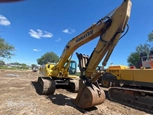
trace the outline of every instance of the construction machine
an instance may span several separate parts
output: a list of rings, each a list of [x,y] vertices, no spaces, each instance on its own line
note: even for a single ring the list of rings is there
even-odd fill
[[[113,85],[109,88],[108,93],[110,99],[127,105],[131,106],[135,108],[139,108],[141,110],[145,110],[145,111],[153,113],[153,52],[151,51],[149,55],[143,54],[141,52],[140,57],[140,67],[138,68],[132,66],[132,67],[125,66],[119,65],[113,65],[108,67],[102,77],[104,81],[111,82]]]
[[[39,71],[38,70],[38,67],[36,66],[34,67],[32,67],[32,71],[35,72]]]
[[[39,73],[43,75],[43,77],[38,77],[38,83],[39,83],[41,87],[40,86],[39,93],[42,94],[53,94],[55,91],[56,86],[69,86],[69,90],[73,92],[77,92],[78,90],[78,76],[76,74],[77,69],[77,65],[76,61],[72,60],[71,59],[71,58],[67,60],[63,66],[63,68],[61,68],[61,71],[55,69],[55,68],[59,63],[60,62],[56,63],[51,63],[45,64],[39,67]],[[57,73],[58,72],[60,73]]]
[[[130,69],[128,68],[132,69],[136,68],[134,69],[138,68],[136,69],[140,68],[138,69],[143,68],[147,69],[151,68],[149,69],[153,68],[153,51],[151,51],[147,54],[148,53],[141,53],[139,54],[140,58],[138,61],[136,66],[130,65],[132,66],[127,67],[129,66],[123,66],[119,68],[127,68]],[[102,87],[108,88],[112,86],[113,84],[114,86],[114,82],[110,82],[112,81],[107,78],[107,80],[105,77],[101,76],[98,80],[98,81]],[[116,67],[119,65],[115,66],[110,66],[106,69],[103,71],[106,71],[104,72],[109,71],[110,67],[111,69]],[[102,66],[98,66],[97,69],[97,70],[101,70]]]
[[[130,0],[124,0],[122,4],[117,8],[108,14],[108,15],[101,19],[96,23],[80,34],[69,41],[65,47],[60,58],[58,63],[56,64],[47,64],[40,68],[40,73],[42,73],[43,77],[38,77],[38,82],[40,86],[40,92],[42,92],[42,94],[53,94],[56,88],[56,85],[65,84],[69,85],[71,83],[70,87],[73,87],[74,91],[78,89],[78,94],[76,98],[77,99],[73,99],[73,103],[77,105],[78,107],[83,108],[89,108],[95,106],[104,102],[105,98],[105,94],[101,87],[99,85],[97,81],[100,76],[104,73],[101,69],[101,71],[97,71],[96,69],[100,62],[103,60],[103,61],[102,65],[105,66],[109,58],[113,51],[113,50],[122,36],[127,24],[128,20],[130,16],[131,8],[132,4]],[[72,55],[72,54],[76,49],[92,40],[97,38],[99,36],[99,40],[91,55],[90,56],[81,54],[82,53],[76,53],[79,60],[79,67],[81,74],[78,80],[75,80],[79,82],[79,86],[77,89],[77,83],[73,82],[74,78],[69,75],[69,70],[73,62],[74,67],[73,65],[72,69],[72,73],[74,73],[76,69],[76,63],[75,61],[71,61]]]

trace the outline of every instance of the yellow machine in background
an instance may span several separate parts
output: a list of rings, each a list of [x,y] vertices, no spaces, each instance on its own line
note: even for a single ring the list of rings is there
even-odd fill
[[[128,105],[133,106],[140,109],[153,112],[153,67],[153,53],[152,50],[148,58],[145,56],[140,56],[141,63],[141,67],[139,68],[123,66],[119,65],[120,66],[109,66],[106,70],[105,74],[103,74],[102,79],[108,83],[108,84],[112,83],[112,85],[109,89],[108,91],[109,97],[113,100],[123,103]]]
[[[105,99],[105,94],[101,87],[99,87],[99,85],[97,81],[99,77],[103,74],[103,71],[96,71],[96,69],[102,59],[103,61],[103,66],[105,66],[110,56],[121,37],[121,36],[124,31],[128,21],[129,17],[130,17],[131,5],[132,4],[130,0],[124,0],[122,4],[121,5],[106,16],[90,27],[79,35],[70,40],[65,47],[60,58],[58,63],[56,64],[47,64],[43,66],[40,68],[40,72],[43,76],[38,78],[38,81],[40,85],[39,91],[43,94],[53,94],[56,88],[56,85],[68,85],[73,88],[75,92],[78,88],[79,89],[77,97],[73,101],[76,105],[82,108],[89,108],[99,104],[103,103]],[[81,46],[96,38],[100,37],[96,47],[95,48],[90,56],[88,56],[77,53],[77,56],[79,60],[79,66],[81,73],[80,77],[79,75],[79,80],[75,80],[76,82],[74,82],[72,78],[69,74],[69,69],[73,71],[77,70],[76,69],[76,66],[71,68],[72,62],[75,66],[77,62],[71,61],[71,56],[74,51]],[[79,82],[79,88],[77,85],[76,81],[77,82]]]

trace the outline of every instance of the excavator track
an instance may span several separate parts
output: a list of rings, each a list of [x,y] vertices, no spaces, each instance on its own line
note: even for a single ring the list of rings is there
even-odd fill
[[[109,87],[108,94],[109,98],[113,101],[115,101],[128,106],[141,110],[146,112],[153,113],[153,91],[146,90],[134,88],[118,87],[111,87],[110,89]]]
[[[39,92],[38,90],[39,94],[43,95],[48,94],[53,94],[55,92],[56,86],[54,81],[49,77],[38,77],[39,88]]]
[[[79,89],[79,80],[72,79],[71,81],[70,79],[69,86],[71,91],[75,93],[77,93]]]

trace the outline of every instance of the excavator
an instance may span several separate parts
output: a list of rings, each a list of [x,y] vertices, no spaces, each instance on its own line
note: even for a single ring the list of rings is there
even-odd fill
[[[149,56],[148,56],[145,54],[141,53],[140,55],[140,59],[141,63],[140,64],[140,68],[136,68],[135,66],[129,67],[128,66],[116,65],[109,66],[105,71],[105,72],[102,76],[102,78],[103,80],[108,82],[108,85],[110,81],[112,84],[113,85],[109,86],[108,94],[111,100],[122,103],[123,104],[128,105],[132,107],[137,108],[144,111],[153,113],[153,76],[152,78],[153,72],[153,51],[150,51]]]
[[[149,69],[153,69],[153,51],[150,51],[147,55],[146,51],[145,53],[140,53],[139,56],[140,59],[138,61],[136,66],[132,66],[132,65],[128,67],[129,66],[121,66],[124,68],[132,69],[136,68],[134,69],[138,68],[136,69],[140,68],[138,69],[142,68]],[[108,88],[114,85],[114,82],[110,82],[112,81],[110,79],[103,76],[101,76],[98,80],[98,81],[102,87],[107,88]],[[116,67],[118,66],[110,66],[106,69],[104,70],[106,71],[110,71],[108,70]],[[98,71],[102,69],[102,66],[98,66],[97,69]]]
[[[124,0],[122,4],[114,10],[84,31],[80,34],[69,41],[65,47],[59,60],[58,63],[54,64],[51,63],[43,65],[39,70],[42,75],[42,77],[38,77],[39,89],[40,94],[54,94],[57,85],[70,85],[70,87],[73,87],[74,91],[77,91],[78,93],[75,99],[72,99],[72,102],[77,106],[84,109],[93,107],[95,106],[103,103],[106,97],[104,92],[100,86],[99,85],[97,81],[100,76],[104,74],[104,71],[97,71],[96,69],[99,63],[103,60],[102,64],[104,68],[115,47],[119,41],[125,34],[124,32],[126,29],[127,24],[130,17],[130,15],[132,3],[130,0]],[[90,56],[79,53],[76,53],[77,56],[79,61],[79,67],[81,74],[77,80],[78,84],[72,80],[76,77],[69,75],[69,69],[71,69],[72,69],[72,74],[73,73],[75,73],[76,67],[76,62],[71,60],[73,52],[78,48],[92,40],[97,39],[95,38],[99,37],[99,40],[96,46]],[[71,68],[71,64],[72,65],[74,66]]]

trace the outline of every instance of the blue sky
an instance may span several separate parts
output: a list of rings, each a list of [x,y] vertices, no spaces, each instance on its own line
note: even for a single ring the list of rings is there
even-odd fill
[[[14,52],[15,56],[8,60],[4,58],[4,61],[9,62],[17,62],[29,64],[35,63],[36,65],[37,61],[36,60],[41,57],[45,53],[51,51],[55,52],[59,56],[60,56],[65,46],[69,40],[78,35],[93,24],[106,15],[115,8],[121,4],[123,0],[44,0],[24,0],[26,1],[15,3],[0,3],[0,37],[4,38],[8,42],[14,45],[16,49]],[[132,0],[132,7],[131,16],[129,22],[130,29],[126,35],[120,40],[115,49],[109,60],[108,65],[111,63],[118,64],[127,65],[127,58],[131,52],[135,51],[136,46],[137,46],[141,43],[145,43],[148,35],[153,29],[153,11],[152,13],[153,0]],[[75,52],[77,52],[90,55],[97,43],[98,38],[79,48],[74,52],[73,59],[78,61]]]

